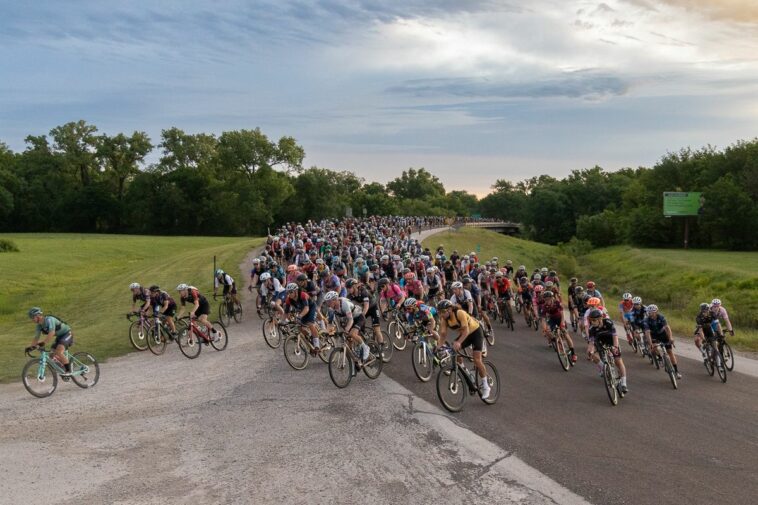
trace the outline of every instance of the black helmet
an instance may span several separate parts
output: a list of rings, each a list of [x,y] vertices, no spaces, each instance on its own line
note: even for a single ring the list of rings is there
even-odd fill
[[[590,319],[599,319],[603,317],[603,313],[598,309],[594,309],[590,311],[589,316]]]
[[[452,302],[446,299],[442,299],[437,305],[437,309],[440,310],[445,310],[452,307]]]
[[[551,291],[547,290],[543,292],[542,297],[545,298],[552,298],[554,295],[555,294]]]
[[[298,282],[307,281],[308,279],[308,278],[307,274],[303,273],[301,273],[297,275],[296,280]]]
[[[390,280],[388,278],[384,277],[378,281],[378,285],[381,289],[382,288],[390,284]]]
[[[467,276],[464,276],[462,279],[463,284],[471,284],[472,280],[471,277]]]
[[[345,287],[349,289],[353,287],[358,284],[358,281],[357,280],[353,278],[349,278],[345,283]]]
[[[150,292],[156,292],[160,291],[160,287],[157,285],[151,285],[149,289]]]
[[[703,312],[709,309],[709,304],[707,303],[701,303],[699,306],[701,312]]]

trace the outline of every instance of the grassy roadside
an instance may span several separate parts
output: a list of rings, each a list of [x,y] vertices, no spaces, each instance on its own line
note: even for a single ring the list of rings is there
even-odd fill
[[[34,329],[26,315],[28,308],[37,304],[47,312],[60,316],[73,326],[77,349],[90,351],[101,360],[126,353],[132,349],[127,336],[128,323],[123,316],[132,307],[128,284],[136,281],[145,285],[158,284],[174,296],[174,289],[179,282],[193,283],[204,293],[212,292],[213,255],[217,256],[219,266],[236,273],[240,263],[250,249],[261,244],[263,239],[213,237],[165,237],[69,234],[0,234],[0,238],[9,238],[18,245],[20,252],[0,254],[0,281],[3,287],[0,297],[0,381],[12,380],[18,377],[26,358],[21,350],[31,341]]]
[[[464,255],[480,246],[480,259],[485,260],[497,255],[501,263],[510,258],[515,265],[524,264],[530,273],[535,267],[555,268],[564,280],[573,274],[583,281],[593,279],[609,301],[620,299],[622,292],[629,291],[644,298],[645,303],[656,303],[671,322],[676,335],[691,337],[698,304],[718,296],[729,310],[737,334],[729,340],[735,347],[747,351],[758,351],[758,252],[693,251],[654,249],[639,249],[626,246],[599,249],[578,258],[566,258],[556,247],[506,236],[486,230],[463,227],[459,231],[436,234],[423,242],[432,249],[443,243],[448,254],[455,248]],[[617,318],[615,307],[611,307],[612,315]]]

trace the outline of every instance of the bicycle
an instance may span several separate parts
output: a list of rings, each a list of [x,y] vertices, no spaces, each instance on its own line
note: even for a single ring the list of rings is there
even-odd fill
[[[719,350],[722,355],[726,369],[731,373],[734,369],[734,355],[730,346],[726,341],[724,334],[718,334],[719,344]],[[731,334],[733,335],[733,331]]]
[[[226,329],[223,324],[218,321],[213,321],[211,324],[217,331],[218,338],[214,339],[208,335],[208,331],[205,325],[199,326],[196,318],[190,318],[187,315],[179,320],[182,326],[178,333],[177,342],[182,353],[186,357],[190,359],[194,359],[198,357],[202,349],[202,344],[210,345],[218,351],[222,351],[228,346],[228,337]]]
[[[624,398],[624,393],[620,390],[619,373],[615,363],[615,359],[610,346],[600,344],[599,353],[603,369],[602,373],[607,394],[610,401],[613,406],[617,405],[620,398]]]
[[[510,310],[508,305],[510,301],[505,299],[501,298],[497,301],[498,310],[500,314],[500,322],[505,323],[506,327],[510,327],[511,331],[515,331],[513,317]]]
[[[156,355],[162,355],[165,351],[168,341],[172,341],[176,338],[165,325],[165,316],[157,316],[152,326],[149,330],[147,338],[147,344],[150,351]]]
[[[397,309],[393,309],[387,331],[389,335],[393,345],[396,350],[403,351],[406,347],[407,343],[407,339],[411,332],[409,325],[404,318],[402,313]]]
[[[656,369],[660,369],[661,361],[663,362],[664,370],[669,377],[674,389],[678,389],[678,385],[675,370],[674,372],[673,364],[662,342],[657,341],[653,341],[653,348],[651,354],[651,358],[654,362]]]
[[[80,352],[72,354],[66,349],[65,354],[71,365],[71,373],[66,372],[65,368],[57,361],[52,350],[48,351],[42,345],[25,349],[25,355],[33,358],[26,363],[22,371],[22,379],[24,386],[29,393],[38,398],[44,398],[53,394],[57,387],[59,374],[64,381],[72,380],[79,387],[85,389],[95,386],[99,380],[100,371],[98,362],[92,355],[86,352]],[[36,356],[31,353],[38,350],[40,354]]]
[[[465,402],[467,391],[470,395],[479,394],[481,399],[480,379],[478,370],[474,367],[473,373],[462,363],[458,364],[458,358],[473,362],[473,357],[465,354],[450,352],[449,357],[449,366],[441,367],[437,376],[436,387],[438,398],[445,409],[451,412],[457,412],[461,411]],[[498,399],[500,392],[500,381],[498,371],[492,362],[485,360],[483,364],[487,372],[487,377],[490,388],[490,395],[481,401],[488,405],[493,405]]]
[[[570,352],[568,348],[567,337],[565,333],[565,328],[557,327],[550,331],[551,336],[550,345],[557,354],[560,364],[564,371],[567,371],[574,365],[571,359]]]
[[[141,312],[131,312],[126,314],[126,318],[131,322],[129,329],[129,338],[131,343],[134,348],[140,351],[148,350],[147,337],[149,331],[152,326],[152,322],[149,317]],[[134,316],[139,316],[138,320],[133,320]]]
[[[232,320],[238,323],[240,323],[242,319],[242,307],[239,301],[240,300],[234,301],[231,293],[227,293],[223,295],[223,299],[218,308],[219,316],[219,320],[226,326],[230,325]],[[217,295],[213,294],[214,301],[217,300]]]
[[[381,351],[375,343],[368,344],[370,349],[369,356],[365,363],[361,363],[356,350],[355,345],[351,338],[342,331],[334,336],[336,340],[342,343],[334,347],[331,352],[328,359],[328,368],[330,377],[335,386],[339,388],[344,388],[348,386],[354,376],[357,375],[357,371],[362,368],[366,376],[372,380],[378,378],[381,373],[383,366],[383,362],[380,356]]]
[[[387,331],[383,329],[379,328],[383,338],[383,343],[379,344],[376,340],[373,327],[366,330],[367,335],[364,338],[371,342],[375,342],[381,349],[381,353],[382,361],[386,363],[390,362],[395,348]]]
[[[702,345],[704,354],[703,359],[704,365],[710,377],[713,376],[716,370],[722,383],[727,383],[727,371],[722,354],[718,349],[713,346],[711,340],[705,338]]]
[[[281,323],[279,313],[273,308],[274,302],[269,302],[267,305],[267,311],[268,317],[263,321],[262,330],[266,344],[273,349],[277,348],[281,345],[282,337],[279,327]]]
[[[290,366],[296,370],[302,370],[306,368],[310,360],[310,355],[317,355],[324,363],[328,363],[328,358],[331,351],[335,345],[333,337],[325,332],[319,332],[320,342],[319,350],[315,348],[311,340],[310,335],[305,335],[301,330],[302,326],[295,321],[291,320],[281,325],[281,331],[284,337],[284,343],[283,348],[285,359]]]
[[[411,356],[412,366],[415,374],[420,381],[427,382],[431,379],[435,367],[440,366],[447,355],[444,350],[451,351],[452,349],[445,344],[439,345],[435,348],[430,345],[428,340],[431,335],[425,329],[419,328],[417,331],[417,339],[414,345]]]
[[[516,297],[515,304],[515,308],[517,313],[521,313],[521,312],[523,308],[523,303],[521,299],[520,292]]]

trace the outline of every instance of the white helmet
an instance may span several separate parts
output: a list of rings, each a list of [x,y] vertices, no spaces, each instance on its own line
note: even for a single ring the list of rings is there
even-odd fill
[[[711,303],[712,305],[717,307],[721,306],[721,300],[717,298],[714,298]]]
[[[453,283],[452,282],[451,288],[454,289],[463,288],[463,284],[461,282],[457,281]]]
[[[271,278],[271,274],[269,272],[265,272],[260,275],[260,280],[265,282]]]
[[[297,291],[298,289],[298,285],[295,283],[290,283],[286,285],[286,291],[288,292]]]
[[[416,306],[417,302],[417,299],[412,297],[410,297],[406,299],[403,305],[406,308],[408,308]]]
[[[141,288],[141,285],[138,283],[136,282],[134,282],[130,284],[129,289],[137,289]]]
[[[651,314],[656,313],[658,312],[658,308],[657,305],[653,304],[647,306],[646,310],[647,314]]]
[[[426,271],[428,274],[434,274],[435,272],[434,268],[432,267],[429,268],[427,268]]]
[[[176,288],[177,291],[180,291],[189,289],[189,287],[188,285],[184,283],[180,283]]]
[[[338,293],[334,291],[330,291],[326,293],[324,297],[324,301],[327,302],[334,300],[338,298]]]
[[[623,294],[623,300],[627,301],[632,299],[633,297],[633,295],[631,293],[627,292]]]
[[[637,296],[638,297],[634,297],[632,301],[633,301],[633,304],[642,304],[642,300],[641,297]]]

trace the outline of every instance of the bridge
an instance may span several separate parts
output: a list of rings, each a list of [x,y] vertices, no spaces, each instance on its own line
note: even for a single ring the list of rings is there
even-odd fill
[[[492,231],[508,235],[515,235],[519,233],[521,225],[520,223],[506,222],[492,222],[479,221],[475,222],[461,223],[461,226],[473,227],[478,228],[483,228]]]

